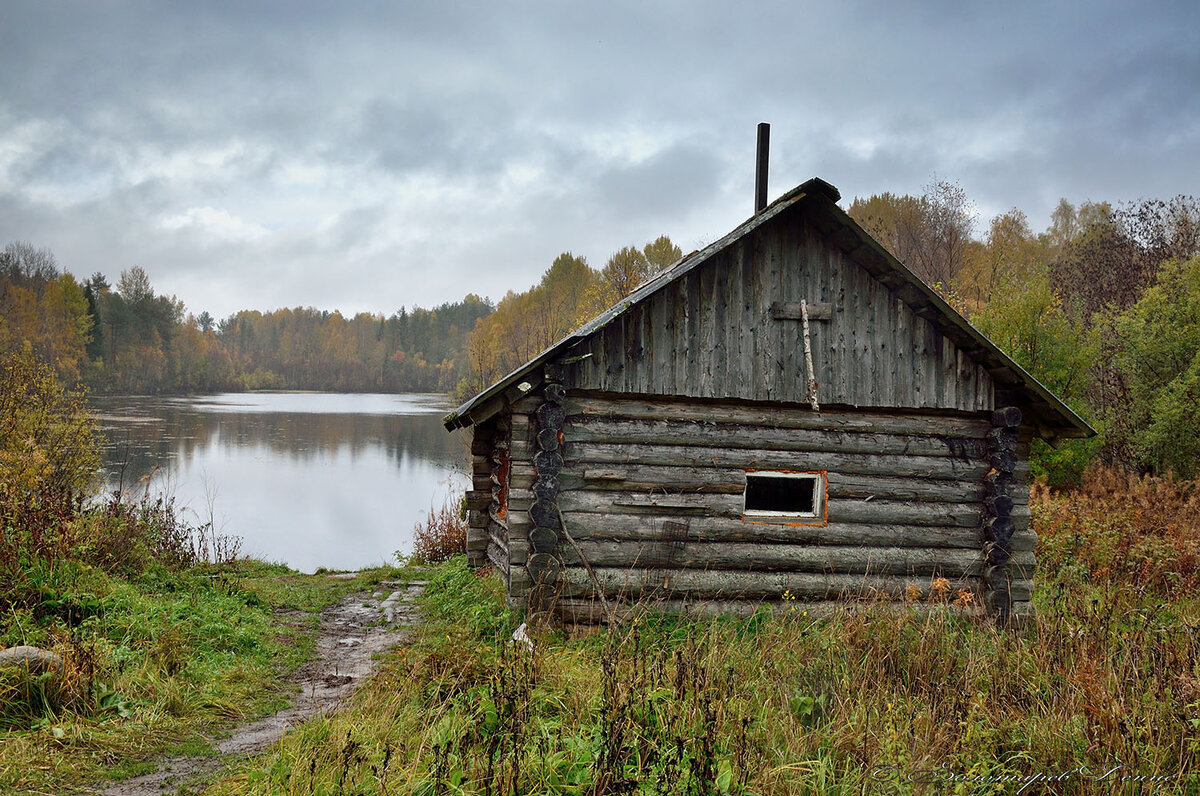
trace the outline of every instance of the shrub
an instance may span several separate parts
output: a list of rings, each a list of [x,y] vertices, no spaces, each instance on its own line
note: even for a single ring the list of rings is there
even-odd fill
[[[64,605],[74,605],[73,589],[82,564],[130,577],[151,568],[183,569],[203,562],[224,563],[237,557],[237,540],[214,534],[208,524],[196,529],[182,522],[170,501],[145,499],[132,503],[116,492],[100,500],[89,499],[99,462],[93,424],[82,395],[65,391],[48,365],[27,352],[9,355],[0,365],[0,610],[19,609],[32,611],[38,618],[65,611]]]
[[[72,554],[72,527],[83,506],[83,491],[91,486],[99,462],[93,435],[93,426],[81,396],[64,390],[50,367],[27,350],[9,354],[0,363],[0,608],[14,604],[40,606],[45,592],[57,580],[56,562]]]
[[[79,492],[93,486],[99,460],[94,439],[94,428],[82,394],[66,391],[56,378],[51,367],[27,351],[9,354],[0,365],[0,504],[6,512],[19,512],[25,508],[38,508],[40,496],[54,496]]]
[[[1129,395],[1107,409],[1110,415],[1123,421],[1115,425],[1122,430],[1120,442],[1129,447],[1136,467],[1160,476],[1170,472],[1185,479],[1200,476],[1200,422],[1194,407],[1200,396],[1200,256],[1186,262],[1166,261],[1160,269],[1157,284],[1149,288],[1135,305],[1116,317],[1108,332],[1114,347],[1114,361]]]
[[[465,554],[466,550],[467,527],[464,499],[447,496],[440,508],[431,507],[428,515],[425,520],[416,524],[414,531],[413,557],[417,563],[437,563],[447,561],[457,555]]]
[[[1200,588],[1200,482],[1164,478],[1131,476],[1114,469],[1093,468],[1087,472],[1080,489],[1059,493],[1035,486],[1031,499],[1038,536],[1039,580],[1135,588],[1160,598],[1182,598]]]

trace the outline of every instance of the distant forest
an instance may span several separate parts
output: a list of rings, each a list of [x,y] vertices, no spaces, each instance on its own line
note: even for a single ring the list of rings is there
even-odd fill
[[[474,295],[430,309],[400,309],[389,316],[365,313],[347,317],[340,313],[309,308],[280,309],[270,312],[243,310],[217,322],[209,313],[189,314],[179,299],[156,294],[145,269],[135,266],[123,271],[114,286],[99,272],[82,282],[58,267],[52,252],[23,243],[10,243],[0,255],[0,350],[28,347],[54,366],[64,383],[85,385],[94,393],[141,394],[170,393],[179,394],[252,389],[304,389],[337,391],[452,392],[463,377],[462,349],[477,321],[494,311],[491,302]]]
[[[1124,203],[1059,203],[1045,232],[1032,232],[1025,214],[1015,208],[992,219],[979,235],[975,207],[957,184],[936,181],[919,196],[882,194],[852,201],[849,214],[1011,356],[1100,430],[1099,438],[1038,451],[1034,466],[1054,483],[1075,481],[1087,463],[1096,459],[1131,469],[1195,477],[1200,469],[1200,291],[1200,202],[1189,196]],[[136,266],[122,272],[114,285],[98,272],[82,282],[59,267],[52,252],[18,241],[0,250],[0,353],[25,350],[50,362],[63,380],[102,393],[187,393],[252,389],[475,393],[629,293],[646,278],[676,261],[683,253],[665,235],[643,246],[622,248],[598,270],[568,251],[556,258],[536,284],[519,293],[511,291],[496,304],[475,295],[431,309],[400,309],[390,315],[363,313],[353,316],[310,308],[239,312],[218,322],[207,313],[189,314],[179,299],[155,294],[146,271]]]
[[[602,271],[593,271],[582,258],[560,255],[540,284],[521,294],[509,293],[501,302],[500,325],[479,325],[497,310],[492,302],[473,294],[431,309],[402,307],[390,315],[363,313],[348,317],[338,312],[305,307],[270,311],[244,310],[218,321],[207,312],[194,315],[176,297],[156,294],[146,270],[136,265],[122,272],[114,285],[100,272],[82,281],[60,267],[53,252],[26,242],[11,242],[0,251],[0,353],[29,350],[52,365],[64,383],[84,386],[96,394],[187,394],[229,390],[294,389],[364,392],[439,392],[463,394],[500,366],[516,367],[518,356],[532,355],[565,331],[582,314],[625,295],[652,272],[677,260],[681,252],[664,237],[641,249],[627,247],[614,255]],[[482,339],[499,334],[494,356],[469,360],[472,339]]]

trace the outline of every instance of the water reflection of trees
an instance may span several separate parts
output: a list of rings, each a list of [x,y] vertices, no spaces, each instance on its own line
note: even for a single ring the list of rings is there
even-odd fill
[[[205,412],[167,402],[119,403],[100,405],[101,428],[105,442],[105,456],[112,483],[119,477],[127,489],[159,468],[175,469],[212,450],[263,449],[297,463],[316,460],[347,452],[353,457],[378,449],[398,468],[415,459],[453,470],[465,471],[468,452],[460,432],[448,435],[436,414],[407,415],[217,412]]]

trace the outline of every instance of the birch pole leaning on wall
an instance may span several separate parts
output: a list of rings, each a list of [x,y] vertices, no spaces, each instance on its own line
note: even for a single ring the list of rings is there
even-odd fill
[[[802,299],[800,303],[801,307],[803,346],[807,380],[808,398],[813,411],[819,412],[820,410],[817,398],[817,383],[815,378],[810,339],[810,332],[807,300]]]

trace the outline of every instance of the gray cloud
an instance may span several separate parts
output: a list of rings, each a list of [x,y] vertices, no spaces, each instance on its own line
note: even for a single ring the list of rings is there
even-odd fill
[[[1040,227],[1058,198],[1115,200],[1198,192],[1200,138],[1200,16],[1191,3],[926,3],[916,7],[869,3],[437,3],[47,3],[17,0],[0,11],[0,242],[23,238],[53,249],[64,266],[82,275],[146,266],[157,288],[219,315],[244,307],[315,305],[351,312],[441,303],[470,291],[495,296],[533,284],[558,252],[569,249],[599,265],[615,249],[668,233],[686,250],[718,236],[749,215],[755,122],[773,122],[772,194],[817,174],[837,184],[846,198],[885,191],[917,192],[934,177],[958,180],[985,216],[1018,206]]]

